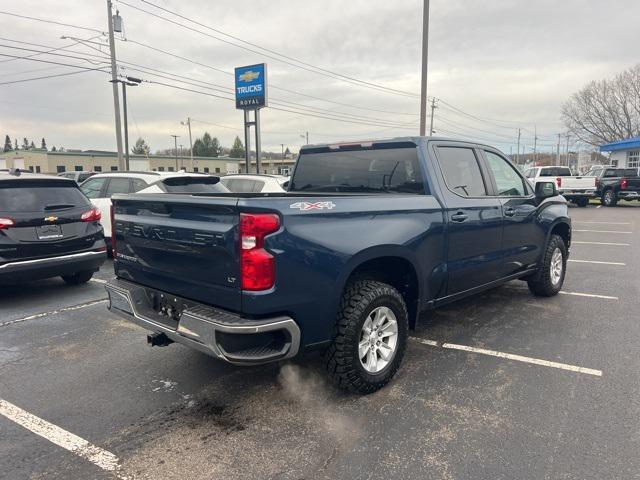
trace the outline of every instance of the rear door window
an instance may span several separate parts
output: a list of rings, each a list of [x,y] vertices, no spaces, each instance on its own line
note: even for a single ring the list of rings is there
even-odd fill
[[[147,187],[147,183],[143,180],[138,178],[134,178],[132,179],[133,187],[133,192],[137,192]]]
[[[438,157],[440,166],[448,189],[461,196],[472,197],[488,195],[476,155],[472,148],[460,147],[438,147]]]
[[[120,193],[131,193],[130,178],[110,178],[109,181],[106,192],[106,197],[110,199],[112,195]]]
[[[88,198],[93,199],[98,198],[102,198],[101,192],[104,185],[107,179],[105,178],[94,178],[96,179],[91,179],[86,182],[80,187],[82,191]]]
[[[89,202],[75,184],[67,185],[43,185],[43,182],[21,182],[18,184],[7,186],[3,185],[0,189],[0,211],[11,213],[39,212],[54,211],[62,209],[85,206],[89,206]]]

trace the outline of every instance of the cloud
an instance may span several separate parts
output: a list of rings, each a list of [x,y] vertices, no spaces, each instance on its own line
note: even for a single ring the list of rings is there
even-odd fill
[[[534,124],[541,135],[543,148],[551,148],[554,136],[562,127],[559,121],[560,103],[589,80],[607,77],[638,62],[634,46],[640,3],[635,0],[619,0],[613,7],[595,0],[550,1],[490,0],[482,2],[431,0],[429,64],[429,93],[475,116],[495,120],[487,123],[461,114],[443,104],[436,110],[435,131],[456,131],[488,140],[507,151],[514,145],[518,126],[526,127],[522,141],[531,143]],[[158,4],[232,35],[333,71],[403,91],[420,92],[421,4],[420,0],[296,2],[292,0],[244,0],[194,1],[155,0]],[[295,102],[313,108],[359,116],[361,122],[383,125],[389,122],[416,125],[415,130],[346,123],[266,109],[262,115],[264,149],[279,151],[281,142],[295,151],[304,141],[300,136],[309,131],[311,143],[376,136],[417,134],[418,98],[386,94],[316,74],[179,27],[118,3],[129,42],[116,42],[119,59],[217,85],[224,91],[233,88],[232,77],[201,65],[196,65],[144,48],[131,41],[138,41],[231,72],[234,66],[267,61],[272,85],[337,102],[364,107],[360,109],[329,103],[271,88],[272,101]],[[49,144],[80,148],[114,149],[113,102],[107,74],[93,72],[45,80],[0,86],[0,134],[38,139],[44,136]],[[181,143],[188,144],[188,133],[179,121],[192,116],[194,137],[207,130],[229,147],[236,135],[242,136],[242,115],[230,101],[146,83],[129,90],[130,137],[143,136],[154,150],[173,146],[172,134],[181,135]],[[63,10],[58,4],[33,0],[8,0],[2,5],[6,11],[106,30],[105,2],[67,1]],[[61,35],[92,37],[90,32],[1,15],[4,38],[59,47],[73,42],[59,39]],[[0,63],[0,82],[71,71],[65,67],[21,60]],[[174,83],[130,68],[122,72],[145,79]],[[27,55],[31,53],[0,46],[0,53]],[[162,14],[138,0],[127,0],[131,5]],[[99,55],[96,51],[76,44],[72,50]],[[221,94],[217,91],[182,84],[186,88]],[[212,35],[234,41],[215,32],[193,26]],[[377,112],[366,109],[407,113],[403,115]],[[18,45],[3,39],[2,45]],[[58,56],[57,61],[75,61]]]

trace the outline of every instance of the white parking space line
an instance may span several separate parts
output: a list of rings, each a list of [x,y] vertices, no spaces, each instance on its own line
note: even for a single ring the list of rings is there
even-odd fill
[[[602,371],[598,370],[550,361],[529,357],[480,348],[448,343],[444,343],[442,347],[492,356],[543,366],[592,375],[597,376],[602,376]]]
[[[450,343],[440,343],[436,341],[417,337],[409,337],[410,339],[422,344],[438,347],[457,350],[486,355],[548,367],[597,376],[602,376],[602,371],[578,366],[529,357],[492,350],[462,345]]]
[[[610,296],[594,294],[575,292],[560,291],[559,293],[564,295],[579,296],[584,297],[595,298],[611,300],[618,300],[619,298],[614,296]]]
[[[87,460],[103,470],[114,473],[118,478],[123,479],[127,478],[118,474],[120,468],[118,456],[92,444],[85,440],[20,408],[15,405],[0,398],[0,414],[17,424],[47,440],[69,451],[74,454]]]
[[[626,231],[618,231],[614,230],[614,231],[603,230],[599,230],[579,229],[573,229],[574,232],[582,232],[599,233],[620,234],[631,234],[634,232]]]
[[[591,260],[587,260],[569,259],[568,262],[579,263],[600,264],[604,265],[625,266],[626,266],[626,263],[618,262],[597,261]]]
[[[572,223],[576,224],[593,224],[614,225],[629,225],[632,223],[628,222],[609,222],[589,221],[580,221],[572,220]]]
[[[93,278],[89,281],[101,284],[105,284],[108,283],[107,280],[105,280],[97,278]]]
[[[596,208],[598,209],[602,207],[602,205],[598,205]]]
[[[29,316],[0,323],[0,327],[2,327],[26,321],[40,318],[64,312],[77,310],[95,305],[102,303],[107,302],[107,299],[101,299],[73,306],[61,308],[61,309],[35,314]]]
[[[595,245],[616,246],[630,246],[630,244],[626,243],[621,243],[601,242],[580,241],[578,241],[572,240],[571,244],[584,244]]]

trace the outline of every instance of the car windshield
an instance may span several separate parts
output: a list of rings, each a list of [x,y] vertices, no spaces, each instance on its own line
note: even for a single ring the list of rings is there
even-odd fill
[[[23,213],[27,212],[52,211],[58,209],[71,208],[81,206],[89,206],[89,202],[87,199],[77,187],[75,183],[67,182],[70,185],[61,185],[59,181],[54,184],[47,185],[42,182],[31,182],[25,181],[6,186],[0,184],[0,211],[5,212]]]
[[[419,167],[416,146],[411,143],[411,147],[391,148],[380,147],[371,149],[337,150],[321,149],[320,153],[312,150],[308,153],[303,150],[298,160],[297,166],[288,191],[311,192],[347,192],[402,193],[425,194],[425,188]]]

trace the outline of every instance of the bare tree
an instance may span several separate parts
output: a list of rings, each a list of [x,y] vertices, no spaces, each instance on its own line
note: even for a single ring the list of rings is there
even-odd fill
[[[612,79],[607,79],[591,82],[569,98],[562,106],[562,119],[567,129],[580,140],[591,145],[597,145],[631,137],[640,136],[640,64],[617,75]]]

